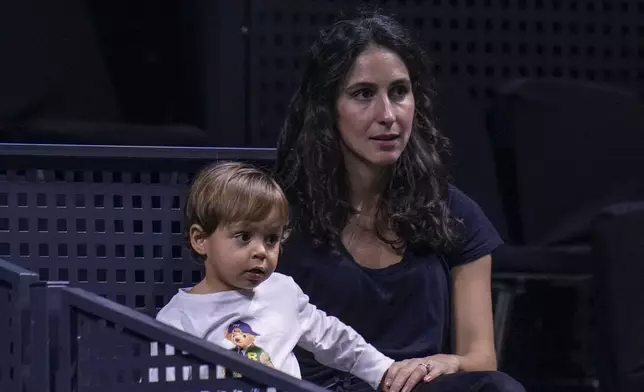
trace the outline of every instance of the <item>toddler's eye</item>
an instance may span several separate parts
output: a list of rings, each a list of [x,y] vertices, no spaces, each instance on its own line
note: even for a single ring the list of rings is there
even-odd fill
[[[236,238],[243,242],[249,242],[251,239],[251,237],[249,233],[245,232],[240,232],[235,235],[235,239]]]
[[[267,244],[272,245],[274,245],[278,243],[280,238],[278,235],[274,234],[267,236],[266,240]]]

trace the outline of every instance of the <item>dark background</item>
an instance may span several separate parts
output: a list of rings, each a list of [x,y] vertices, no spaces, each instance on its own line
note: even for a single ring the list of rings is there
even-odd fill
[[[644,96],[644,1],[506,0],[406,0],[373,2],[342,0],[180,0],[172,1],[146,0],[22,0],[0,3],[0,139],[12,142],[273,147],[303,65],[302,58],[316,34],[343,10],[351,11],[363,3],[379,4],[415,32],[434,62],[440,128],[454,140],[455,181],[482,206],[505,239],[511,242],[525,241],[511,215],[516,209],[501,195],[515,190],[501,179],[514,169],[512,165],[492,168],[493,149],[499,149],[484,131],[488,111],[497,99],[500,85],[523,78],[595,82]],[[561,285],[546,280],[529,283],[515,305],[507,350],[500,367],[523,380],[546,381],[565,390],[589,390],[594,372],[592,358],[594,345],[589,332],[594,322],[591,315],[593,289],[587,281]],[[588,118],[602,114],[601,110],[588,112]],[[569,156],[573,162],[577,153],[571,149]]]
[[[302,65],[302,57],[320,28],[332,21],[339,13],[365,3],[376,4],[394,12],[402,22],[415,31],[433,60],[439,95],[457,88],[465,92],[463,100],[444,109],[458,111],[458,105],[486,106],[500,82],[517,78],[553,78],[596,81],[622,87],[640,93],[644,90],[644,1],[510,0],[385,0],[376,2],[329,0],[324,1],[296,0],[191,0],[177,1],[25,0],[0,4],[0,20],[3,32],[0,48],[2,55],[0,118],[3,125],[39,118],[163,125],[186,124],[204,131],[213,145],[273,146]]]

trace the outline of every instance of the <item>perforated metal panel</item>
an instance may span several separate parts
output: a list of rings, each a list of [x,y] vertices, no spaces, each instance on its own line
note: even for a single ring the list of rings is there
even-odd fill
[[[30,298],[29,287],[37,282],[37,276],[29,271],[24,270],[5,261],[0,259],[0,338],[0,376],[0,391],[12,391],[23,392],[26,387],[25,383],[28,376],[25,372],[29,359],[26,354],[29,332]]]
[[[396,13],[400,21],[418,34],[435,64],[434,71],[439,84],[439,98],[441,89],[449,89],[452,84],[465,85],[471,101],[460,104],[484,105],[493,95],[495,87],[504,80],[526,77],[549,77],[590,80],[613,84],[644,92],[644,2],[637,0],[618,1],[502,0],[382,0],[375,2]],[[284,119],[286,107],[302,68],[302,58],[320,29],[325,26],[343,9],[350,9],[365,2],[352,0],[313,1],[309,0],[251,0],[249,10],[250,67],[249,72],[249,112],[254,145],[274,146],[277,133]],[[455,104],[445,110],[460,110]]]
[[[136,308],[150,310],[163,306],[174,287],[188,285],[201,279],[199,266],[189,262],[182,248],[180,212],[187,176],[176,173],[103,171],[38,170],[30,169],[25,171],[8,170],[0,179],[12,184],[0,192],[0,208],[4,209],[0,223],[7,232],[0,241],[0,256],[38,272],[42,280],[68,280],[75,284],[81,284],[120,303]]]
[[[15,320],[16,313],[14,309],[14,300],[12,294],[12,288],[10,284],[6,282],[0,282],[0,336],[4,336],[0,341],[0,390],[6,391],[15,390],[19,390],[19,384],[17,379],[17,375],[19,360],[16,350],[16,340],[15,331],[13,327]]]
[[[136,149],[130,158],[47,157],[27,156],[2,159],[0,173],[0,257],[38,273],[41,279],[67,281],[120,303],[154,315],[176,292],[179,287],[187,287],[199,281],[202,275],[202,265],[193,260],[183,242],[182,211],[186,190],[192,175],[203,165],[215,161],[218,154],[214,152],[209,160],[206,155],[201,159],[137,159]],[[234,159],[234,154],[227,156],[220,159]]]

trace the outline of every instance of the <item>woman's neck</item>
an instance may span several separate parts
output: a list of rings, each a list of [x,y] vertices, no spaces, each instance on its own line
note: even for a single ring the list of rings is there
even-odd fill
[[[384,167],[377,167],[360,163],[351,162],[355,164],[346,165],[347,185],[350,192],[350,201],[357,214],[350,217],[342,233],[342,240],[347,249],[352,249],[351,242],[357,239],[359,242],[372,241],[376,238],[382,240],[381,234],[398,246],[398,236],[391,229],[388,222],[380,220],[384,217],[378,216],[378,206],[382,194],[385,187],[389,169]],[[394,249],[399,260],[399,249]],[[391,247],[391,242],[385,244]]]
[[[350,201],[353,208],[360,213],[368,216],[375,217],[380,196],[383,189],[383,178],[386,169],[364,164],[354,164],[347,165],[346,169],[347,177],[347,184],[350,194]]]

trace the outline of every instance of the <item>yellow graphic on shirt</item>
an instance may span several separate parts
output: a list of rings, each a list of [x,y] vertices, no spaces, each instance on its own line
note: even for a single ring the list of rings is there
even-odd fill
[[[261,348],[255,345],[255,338],[260,335],[254,331],[247,323],[240,321],[236,321],[229,325],[225,333],[225,338],[236,346],[232,350],[252,360],[257,361],[269,367],[274,367],[268,353]],[[233,377],[241,379],[242,375],[236,372],[233,372]]]

